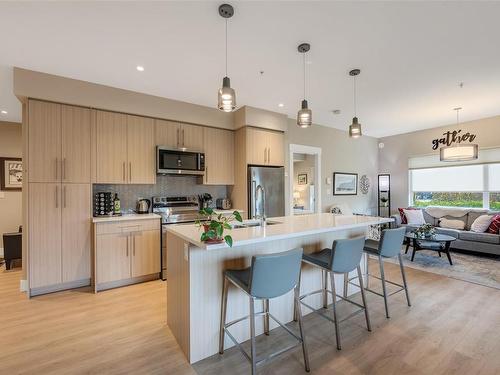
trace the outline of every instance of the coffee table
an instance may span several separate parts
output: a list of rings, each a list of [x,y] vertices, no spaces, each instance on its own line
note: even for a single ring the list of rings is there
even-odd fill
[[[422,238],[417,236],[413,233],[408,233],[404,236],[408,239],[405,255],[407,253],[410,246],[410,241],[413,248],[411,260],[413,262],[415,255],[416,251],[423,250],[433,250],[438,251],[439,256],[441,257],[441,252],[446,253],[450,265],[453,265],[451,257],[449,250],[451,243],[456,240],[456,238],[448,235],[440,234],[436,234],[430,237]]]

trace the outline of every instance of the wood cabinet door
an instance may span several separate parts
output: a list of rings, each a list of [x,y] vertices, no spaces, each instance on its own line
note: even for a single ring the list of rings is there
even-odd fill
[[[29,182],[61,182],[61,105],[59,104],[45,102],[34,100],[30,100],[28,106],[29,113],[28,118],[29,125],[28,130],[28,150],[29,154],[28,163],[28,178]]]
[[[61,170],[62,182],[79,183],[90,183],[91,163],[91,124],[90,109],[74,106],[62,105],[61,110],[62,165]]]
[[[204,183],[214,185],[234,185],[234,132],[227,130],[211,128],[204,128],[204,133],[203,137],[204,141],[205,163],[205,172]]]
[[[131,272],[132,277],[143,276],[161,272],[160,261],[160,229],[156,230],[150,230],[132,233],[131,236],[132,245]]]
[[[60,284],[62,280],[61,271],[61,201],[62,193],[60,184],[56,183],[31,183],[29,189],[29,215],[28,219],[29,223],[29,266],[30,288],[35,288],[53,285]]]
[[[91,184],[62,184],[62,282],[78,281],[91,278],[91,218],[92,214],[91,199]]]
[[[178,148],[180,139],[180,123],[164,120],[160,120],[156,119],[155,122],[155,141],[156,145],[163,146],[174,149]]]
[[[268,159],[268,131],[249,127],[246,129],[247,145],[247,163],[255,165],[268,165],[267,157]]]
[[[96,236],[96,283],[98,284],[106,282],[122,280],[130,278],[130,234],[102,234]]]
[[[96,183],[127,183],[128,179],[127,156],[127,115],[112,112],[102,111],[96,111]]]
[[[150,118],[128,115],[127,118],[127,147],[128,163],[127,168],[128,182],[135,184],[153,184],[156,182],[155,151],[154,135],[155,131],[154,120]]]
[[[267,164],[274,166],[284,166],[284,134],[280,132],[268,131],[268,151]]]
[[[180,124],[180,147],[185,148],[190,151],[203,152],[203,127],[194,125],[186,124]]]

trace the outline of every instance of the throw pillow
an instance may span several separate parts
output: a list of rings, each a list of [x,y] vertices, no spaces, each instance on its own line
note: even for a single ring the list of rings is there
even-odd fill
[[[439,222],[439,226],[443,228],[455,229],[459,230],[463,230],[465,227],[465,223],[461,220],[456,220],[444,218],[441,218]]]
[[[488,229],[488,233],[495,234],[500,234],[500,215],[495,215],[493,218],[491,223]]]
[[[399,213],[401,218],[401,224],[408,224],[408,222],[404,212],[404,210],[415,210],[415,208],[398,208]]]
[[[471,227],[471,231],[474,232],[479,233],[483,233],[487,231],[493,219],[493,215],[481,215],[472,223]]]
[[[407,219],[407,223],[410,225],[421,225],[426,224],[425,220],[423,216],[423,212],[421,210],[411,209],[404,209],[404,215],[405,215]]]

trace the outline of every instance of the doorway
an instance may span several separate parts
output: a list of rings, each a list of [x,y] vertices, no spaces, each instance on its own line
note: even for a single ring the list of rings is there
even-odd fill
[[[321,213],[321,148],[303,145],[291,144],[289,152],[289,209],[290,215],[300,215],[317,213]]]

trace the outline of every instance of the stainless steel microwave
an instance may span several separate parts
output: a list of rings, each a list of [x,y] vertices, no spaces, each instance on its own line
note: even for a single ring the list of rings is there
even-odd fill
[[[162,146],[157,146],[157,174],[170,175],[204,175],[205,171],[205,157],[204,153],[188,151],[184,151],[177,149],[173,149]]]

